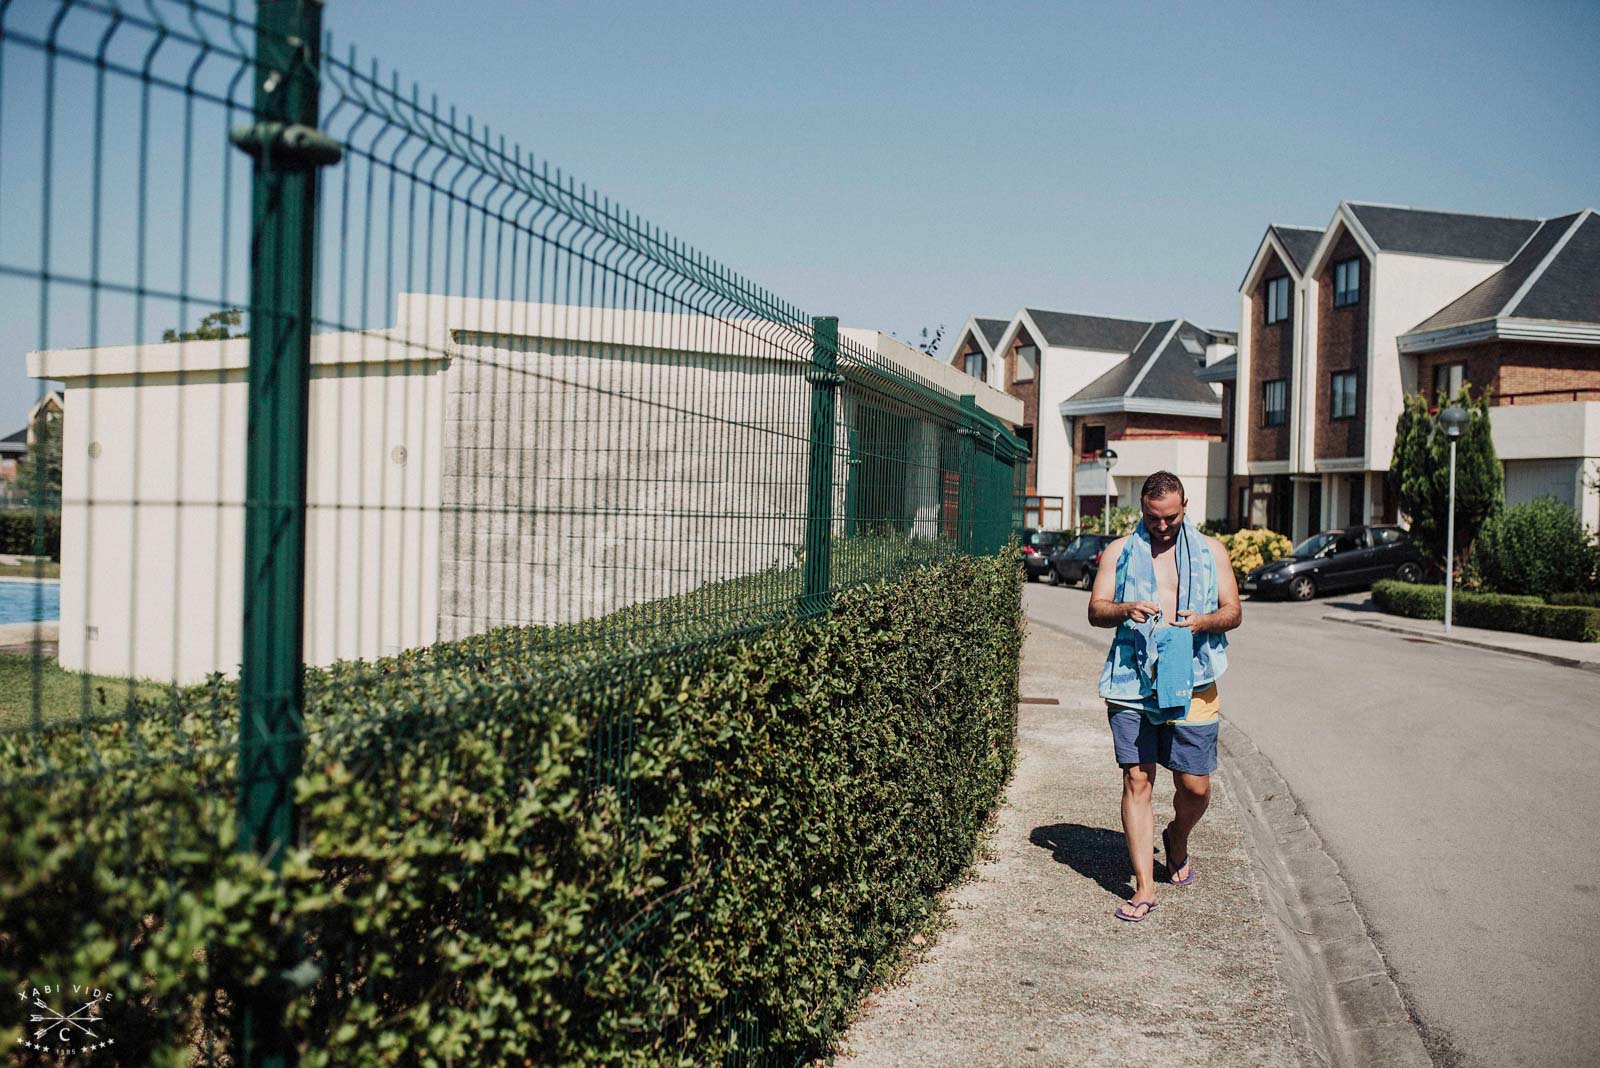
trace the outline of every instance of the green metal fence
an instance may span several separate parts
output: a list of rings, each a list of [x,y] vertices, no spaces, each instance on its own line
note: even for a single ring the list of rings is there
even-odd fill
[[[349,692],[465,658],[516,660],[547,690],[603,685],[620,663],[687,652],[781,621],[826,612],[837,591],[956,554],[996,552],[1016,525],[1022,443],[995,417],[926,379],[904,346],[803,312],[324,35],[319,2],[289,0],[223,8],[171,0],[0,1],[0,295],[32,377],[66,386],[59,467],[30,465],[32,556],[20,569],[30,618],[47,616],[51,582],[59,581],[60,620],[0,629],[7,797],[136,767],[215,783],[197,810],[116,812],[126,836],[158,835],[182,818],[236,827],[239,849],[279,864],[296,837],[294,789],[307,764],[349,742],[353,727],[319,718],[306,667],[337,665],[319,685]],[[294,1059],[281,1005],[295,985],[293,970],[199,1005],[155,1015],[127,1047],[186,1044],[197,1059],[273,1065]],[[0,968],[26,984],[42,950],[13,931],[45,922],[0,923]],[[599,785],[631,743],[625,719],[596,726],[589,775]],[[126,977],[144,974],[136,916],[115,932]],[[759,1026],[730,1008],[728,1021],[759,1048]],[[141,874],[179,893],[171,870]]]

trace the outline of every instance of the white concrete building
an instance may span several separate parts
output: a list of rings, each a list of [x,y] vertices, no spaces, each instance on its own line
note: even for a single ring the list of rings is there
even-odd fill
[[[803,535],[809,434],[811,340],[772,322],[402,294],[394,329],[317,335],[313,340],[309,439],[305,647],[308,663],[383,655],[508,623],[566,623],[793,560]],[[60,663],[71,670],[192,683],[213,671],[236,673],[241,655],[247,339],[31,352],[29,374],[64,382],[71,411],[65,437]],[[874,367],[911,372],[937,388],[957,387],[1002,421],[1020,422],[1021,404],[876,331],[848,330],[837,428],[839,456],[854,458],[852,433],[894,406],[873,396]],[[873,501],[910,533],[939,534],[943,488],[936,464],[904,464],[900,482],[875,481]],[[835,516],[844,517],[857,467],[844,463],[835,478]],[[914,426],[906,448],[938,452]]]

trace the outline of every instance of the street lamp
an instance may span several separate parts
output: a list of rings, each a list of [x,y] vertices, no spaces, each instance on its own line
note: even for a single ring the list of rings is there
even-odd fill
[[[1439,422],[1449,440],[1449,501],[1447,530],[1446,586],[1444,612],[1444,631],[1447,636],[1451,632],[1453,601],[1453,561],[1456,455],[1456,444],[1469,419],[1468,413],[1459,406],[1453,405],[1441,411],[1438,417]]]
[[[1117,453],[1109,448],[1103,448],[1098,454],[1098,459],[1106,473],[1104,492],[1104,503],[1102,517],[1102,534],[1110,535],[1110,503],[1111,477],[1110,472],[1118,458]]]

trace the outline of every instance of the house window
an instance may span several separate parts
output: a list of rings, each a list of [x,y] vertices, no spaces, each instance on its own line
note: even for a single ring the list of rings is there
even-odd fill
[[[1338,262],[1334,270],[1334,307],[1341,307],[1356,304],[1360,299],[1360,273],[1361,261],[1358,257]]]
[[[1017,436],[1024,444],[1027,448],[1031,458],[1033,451],[1034,428],[1028,425],[1024,425],[1018,429]]]
[[[1083,456],[1096,456],[1106,448],[1106,428],[1102,425],[1084,425]]]
[[[1465,379],[1466,363],[1453,363],[1436,365],[1433,370],[1433,399],[1435,406],[1443,407],[1458,393]]]
[[[1032,345],[1025,345],[1018,348],[1015,381],[1019,382],[1034,380],[1037,374],[1039,351],[1037,347]]]
[[[1287,410],[1286,379],[1264,381],[1262,391],[1263,425],[1267,427],[1283,426],[1286,422]]]
[[[981,352],[974,352],[966,354],[964,369],[969,376],[982,380],[986,377],[986,369],[984,357]]]
[[[1266,321],[1269,325],[1288,319],[1289,315],[1289,303],[1290,281],[1288,275],[1270,280],[1267,285]]]
[[[1353,419],[1356,415],[1358,374],[1354,371],[1333,373],[1332,378],[1332,420]]]

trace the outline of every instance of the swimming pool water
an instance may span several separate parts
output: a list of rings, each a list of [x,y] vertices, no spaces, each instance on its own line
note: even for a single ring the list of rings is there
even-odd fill
[[[60,591],[58,582],[41,583],[0,579],[0,624],[10,623],[58,620],[60,615]]]

